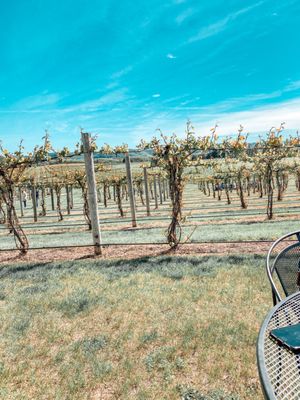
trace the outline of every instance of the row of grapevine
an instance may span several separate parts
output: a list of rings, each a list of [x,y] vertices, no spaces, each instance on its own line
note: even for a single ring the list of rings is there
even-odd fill
[[[229,137],[219,140],[214,127],[210,135],[201,137],[196,135],[192,126],[188,122],[185,137],[181,139],[175,135],[169,137],[162,134],[147,143],[142,140],[138,149],[152,149],[152,162],[141,164],[137,170],[131,171],[131,167],[127,145],[112,147],[105,145],[98,149],[93,138],[88,136],[90,152],[111,155],[125,161],[121,168],[116,168],[108,163],[97,163],[93,171],[94,196],[107,208],[108,198],[112,197],[117,207],[120,219],[124,217],[123,201],[130,200],[132,226],[137,226],[136,209],[137,198],[145,208],[146,215],[151,216],[150,200],[154,201],[156,209],[167,200],[171,207],[171,220],[167,233],[167,241],[171,247],[177,247],[181,238],[181,231],[184,188],[187,182],[193,182],[207,196],[211,195],[220,201],[224,192],[227,204],[231,204],[231,194],[234,189],[240,199],[241,209],[247,209],[247,198],[252,193],[266,198],[267,219],[272,219],[274,215],[273,205],[275,191],[277,200],[281,201],[287,188],[290,175],[296,177],[296,185],[300,190],[300,170],[299,147],[300,141],[298,136],[283,138],[283,123],[278,129],[272,128],[265,137],[254,144],[249,143],[248,136],[244,135],[242,126],[235,137]],[[1,147],[0,170],[0,210],[9,230],[14,236],[17,248],[22,252],[28,251],[29,244],[16,211],[15,202],[19,197],[21,218],[23,214],[21,197],[24,190],[30,195],[33,205],[33,216],[34,222],[47,215],[45,196],[51,196],[51,208],[56,210],[59,222],[65,218],[61,198],[64,190],[66,194],[66,212],[70,215],[73,207],[73,189],[81,190],[83,207],[82,211],[85,218],[88,229],[92,230],[95,217],[91,217],[91,192],[88,188],[89,171],[81,165],[73,165],[65,162],[74,155],[82,154],[84,149],[80,143],[72,154],[66,147],[60,151],[54,151],[46,134],[43,146],[38,146],[30,153],[26,154],[21,145],[14,154]],[[36,202],[36,192],[41,193],[40,214]]]

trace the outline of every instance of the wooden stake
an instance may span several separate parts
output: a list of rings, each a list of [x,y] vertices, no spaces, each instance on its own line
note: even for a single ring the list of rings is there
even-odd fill
[[[132,178],[131,167],[129,154],[127,153],[125,156],[126,171],[128,187],[129,196],[131,212],[132,222],[132,227],[136,227],[137,226],[136,215],[135,201],[133,185]]]
[[[67,212],[69,216],[71,213],[71,205],[70,190],[69,185],[66,185],[66,189],[67,205]]]
[[[34,186],[32,186],[31,193],[33,208],[34,222],[37,222],[37,212],[36,195],[36,187]]]
[[[24,217],[23,205],[22,196],[22,190],[20,186],[19,189],[19,195],[20,205],[21,217]]]
[[[154,175],[153,179],[154,179],[153,181],[154,191],[155,205],[155,209],[159,208],[158,207],[158,199],[157,190],[156,175]]]
[[[162,188],[161,185],[162,187],[161,182],[161,177],[162,176],[158,175],[158,181],[159,193],[160,203],[162,206],[163,202]]]
[[[71,205],[71,209],[75,208],[74,207],[74,200],[73,189],[73,185],[71,185],[70,190],[70,195]]]
[[[165,184],[165,180],[163,179],[162,183],[163,197],[163,201],[166,201],[166,191]]]
[[[168,200],[170,196],[170,187],[169,180],[166,179],[165,183],[166,191],[166,196]]]
[[[91,144],[91,137],[89,133],[81,132],[81,137],[83,146],[85,165],[86,174],[88,187],[88,199],[93,239],[95,255],[102,255],[101,245],[102,243],[98,212],[98,206],[96,184],[93,154],[90,144]]]
[[[116,201],[116,186],[117,185],[113,184],[113,199],[115,203]]]
[[[52,211],[55,211],[55,207],[54,192],[52,188],[50,189],[51,201]]]
[[[144,174],[144,182],[145,188],[146,206],[147,216],[150,216],[150,201],[149,194],[148,179],[147,168],[145,167],[143,168]]]
[[[98,202],[99,203],[101,203],[101,193],[100,188],[97,188]]]

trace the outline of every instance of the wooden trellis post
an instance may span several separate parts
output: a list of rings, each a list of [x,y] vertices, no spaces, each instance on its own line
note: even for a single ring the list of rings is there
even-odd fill
[[[147,216],[150,216],[150,201],[149,194],[148,179],[147,168],[145,167],[143,168],[144,176],[145,192],[146,202],[146,206]]]
[[[116,186],[117,185],[113,184],[113,199],[115,203],[116,201]]]
[[[165,182],[166,192],[166,196],[168,200],[170,196],[170,185],[169,180],[166,180]]]
[[[87,180],[88,190],[88,199],[93,239],[94,246],[94,250],[96,255],[102,255],[101,244],[102,244],[100,226],[98,212],[98,205],[96,183],[95,175],[94,164],[93,152],[91,148],[91,137],[89,133],[81,132],[81,136],[84,154],[85,166]]]
[[[54,195],[54,191],[51,187],[50,191],[51,199],[51,205],[52,211],[55,211],[55,204]]]
[[[46,193],[44,185],[41,190],[41,201],[42,211],[42,215],[45,216],[47,215],[46,198]]]
[[[31,193],[32,202],[33,206],[33,210],[34,222],[37,222],[37,211],[36,194],[36,187],[34,186],[32,186]]]
[[[158,203],[157,188],[156,175],[154,175],[153,178],[154,193],[155,203],[155,209],[159,208],[158,207]]]
[[[99,187],[97,190],[98,198],[98,202],[101,203],[101,192]]]
[[[107,184],[105,183],[103,183],[103,199],[104,207],[107,208]]]
[[[69,216],[71,213],[71,201],[70,190],[69,185],[66,185],[66,189],[67,205],[67,212]]]
[[[70,188],[70,195],[71,205],[71,209],[75,208],[74,207],[74,198],[73,189],[73,185],[71,185]]]
[[[22,196],[22,190],[20,186],[19,188],[19,197],[20,205],[21,217],[25,216],[24,215],[23,205]]]
[[[149,189],[150,189],[151,200],[154,200],[153,186],[153,182],[150,181]]]
[[[162,206],[163,202],[162,189],[161,185],[162,187],[161,182],[161,177],[162,176],[158,175],[158,181],[159,193],[160,203]]]
[[[163,197],[163,201],[166,201],[166,193],[165,182],[163,179],[162,183]]]
[[[128,153],[126,153],[125,157],[126,171],[128,187],[129,198],[130,202],[131,213],[132,221],[132,227],[136,227],[137,226],[136,215],[135,201],[134,192],[133,186],[131,169],[130,158]]]

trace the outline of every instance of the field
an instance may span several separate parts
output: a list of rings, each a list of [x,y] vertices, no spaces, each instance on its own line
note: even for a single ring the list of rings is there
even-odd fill
[[[274,208],[276,218],[271,221],[266,221],[266,198],[259,199],[258,194],[251,194],[248,200],[249,204],[246,210],[241,209],[237,194],[233,191],[232,196],[232,204],[227,206],[225,196],[219,201],[215,198],[206,196],[197,189],[197,185],[189,184],[184,193],[184,214],[187,220],[182,225],[182,241],[197,242],[210,242],[260,240],[273,240],[284,233],[298,228],[298,218],[300,214],[300,194],[291,182],[283,200],[275,203]],[[168,198],[156,209],[152,198],[150,203],[151,209],[151,216],[147,216],[145,207],[137,196],[136,201],[138,227],[133,229],[131,225],[129,202],[124,199],[123,206],[125,214],[124,218],[119,218],[117,206],[113,199],[108,200],[107,209],[99,202],[99,210],[103,244],[125,244],[166,243],[165,231],[170,220],[170,209]],[[91,245],[92,240],[82,213],[82,201],[80,189],[74,189],[74,207],[69,216],[66,210],[66,194],[62,192],[62,205],[65,220],[58,222],[57,212],[51,210],[50,195],[47,196],[47,217],[38,216],[38,223],[33,223],[33,212],[30,200],[21,222],[29,238],[31,248],[66,246]],[[15,244],[12,236],[7,235],[7,229],[3,224],[0,228],[0,250],[13,249]]]
[[[188,185],[184,194],[184,213],[187,217],[182,227],[182,240],[188,242],[169,254],[165,234],[169,220],[170,210],[168,198],[156,210],[153,198],[151,202],[151,216],[147,216],[145,207],[137,197],[138,228],[132,228],[128,202],[124,200],[125,218],[120,218],[113,198],[109,200],[107,209],[99,202],[103,242],[106,246],[103,258],[94,258],[91,237],[82,214],[82,201],[79,189],[74,189],[74,206],[69,216],[66,211],[66,200],[63,194],[64,221],[58,222],[56,211],[51,211],[50,196],[47,196],[47,216],[39,216],[37,224],[33,222],[32,208],[30,200],[21,222],[28,236],[32,250],[26,256],[20,257],[12,250],[15,245],[5,226],[1,226],[0,313],[1,317],[0,338],[0,399],[110,399],[257,400],[262,398],[256,366],[255,345],[261,322],[272,304],[270,289],[264,269],[265,255],[271,241],[286,232],[298,229],[299,193],[291,182],[283,200],[275,203],[275,220],[267,221],[265,215],[266,199],[251,193],[247,210],[241,210],[237,193],[232,192],[232,205],[227,205],[224,193],[222,200],[206,196],[193,184]]]
[[[1,268],[1,333],[0,337],[1,367],[1,399],[232,399],[261,399],[255,359],[255,343],[260,323],[271,304],[270,292],[263,268],[264,263],[263,256],[244,256],[176,257],[142,258],[128,261],[120,260],[84,260],[39,264],[21,264]]]
[[[300,1],[185,0],[147,1],[78,1],[1,1],[0,84],[0,400],[263,400],[271,385],[279,400],[290,400],[289,388],[300,399],[300,356],[286,353],[295,349],[292,335],[282,340],[277,328],[297,320],[300,298],[300,78],[298,62]],[[295,297],[286,299],[284,311],[275,312],[274,303],[293,293]]]

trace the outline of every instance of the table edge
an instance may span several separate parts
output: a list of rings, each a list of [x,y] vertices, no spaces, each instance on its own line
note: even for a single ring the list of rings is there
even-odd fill
[[[257,366],[260,380],[264,396],[269,400],[276,400],[276,397],[271,385],[269,377],[267,371],[265,362],[264,351],[264,341],[266,329],[269,322],[278,308],[279,308],[288,301],[294,297],[298,295],[299,297],[300,292],[296,292],[289,296],[284,299],[270,310],[264,320],[261,326],[258,337],[256,346]]]

